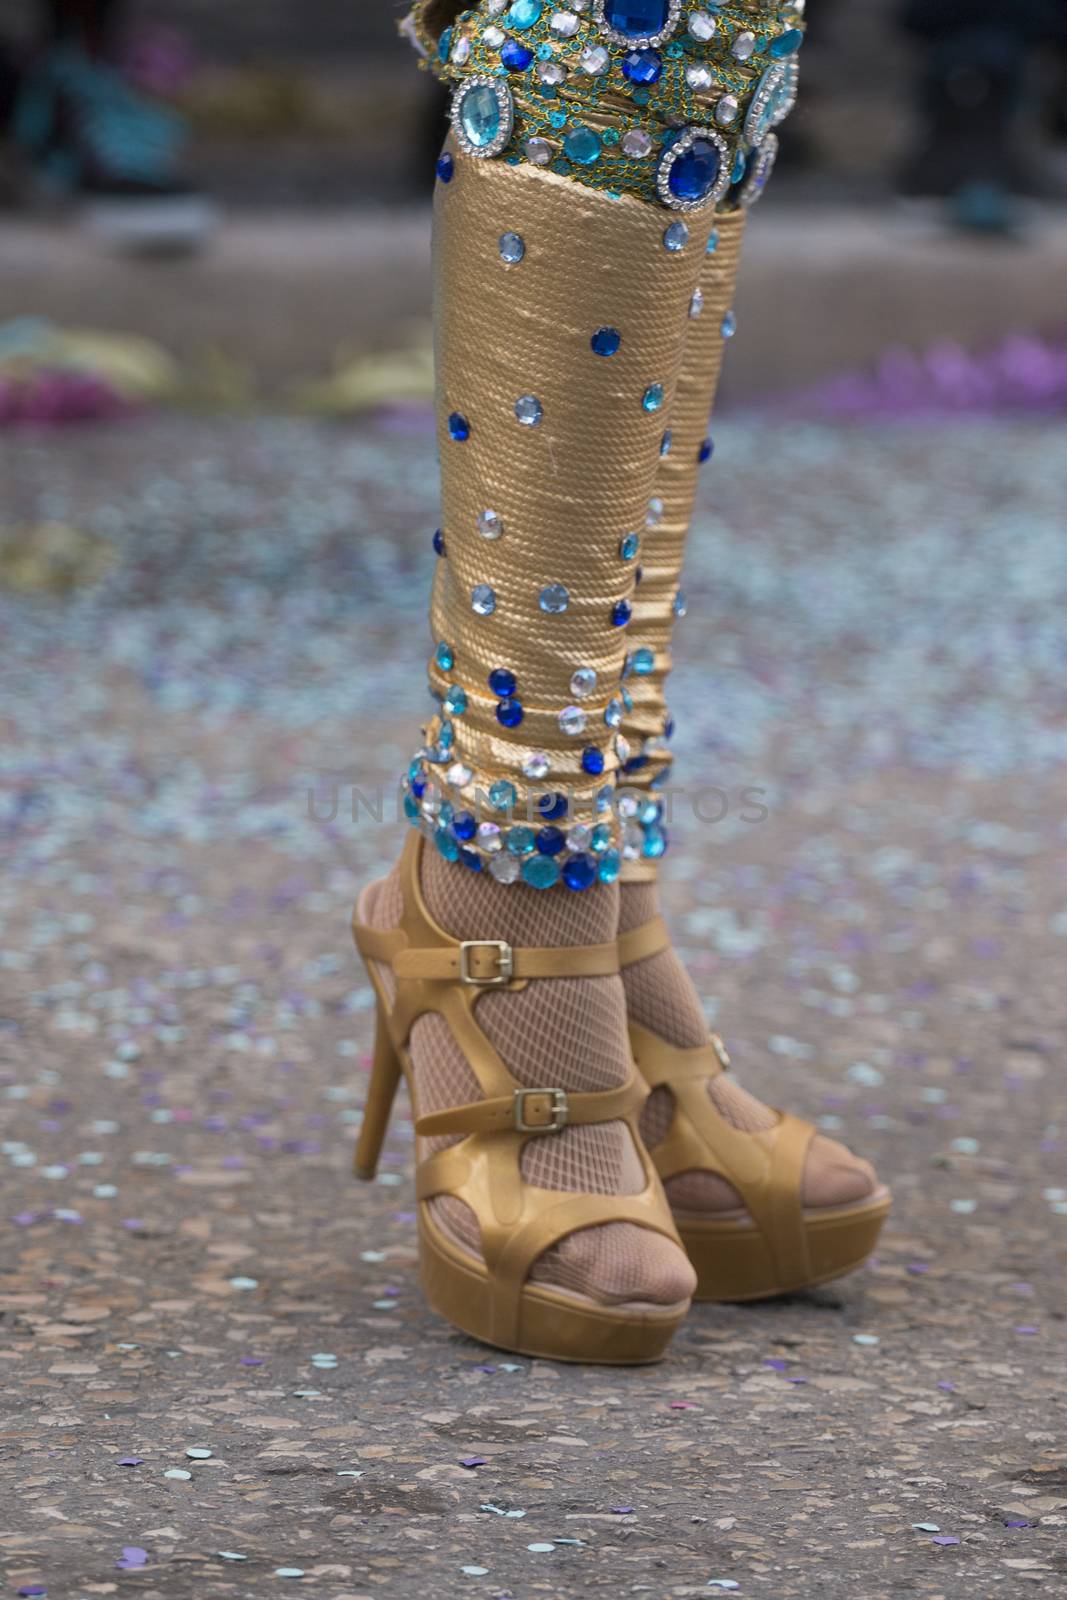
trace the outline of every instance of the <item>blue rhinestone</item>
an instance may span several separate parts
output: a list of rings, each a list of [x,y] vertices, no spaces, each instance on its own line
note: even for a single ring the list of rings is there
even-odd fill
[[[651,649],[642,647],[635,651],[633,657],[633,669],[636,675],[642,676],[651,674],[655,668],[655,655]]]
[[[720,235],[718,229],[713,229],[709,237],[706,249],[706,255],[712,255],[717,251],[720,241]]]
[[[452,821],[454,814],[454,809],[451,802],[443,801],[440,806],[437,819],[440,827],[447,827]]]
[[[609,884],[618,880],[620,868],[620,859],[618,851],[611,849],[603,854],[599,862],[598,875],[601,882]]]
[[[640,536],[636,533],[632,532],[624,536],[620,543],[619,550],[620,557],[626,561],[632,560],[636,555],[640,546]]]
[[[668,178],[668,188],[674,198],[684,202],[700,202],[706,200],[715,188],[722,170],[722,157],[717,146],[706,139],[697,137],[690,147],[677,156],[670,168]]]
[[[699,449],[698,460],[702,464],[709,460],[713,454],[714,448],[713,441],[710,436],[704,439]]]
[[[725,314],[722,320],[721,327],[721,334],[724,340],[729,340],[735,336],[737,329],[737,321],[735,313],[730,309]]]
[[[511,854],[521,856],[526,855],[534,851],[536,846],[536,836],[533,828],[523,825],[517,825],[508,831],[506,842],[507,848]]]
[[[453,32],[453,28],[450,26],[445,28],[440,36],[438,46],[438,55],[441,63],[447,63],[449,58],[451,43]]]
[[[670,454],[673,440],[673,435],[672,430],[668,429],[664,433],[661,440],[660,451],[660,456],[665,457]]]
[[[525,71],[531,64],[534,58],[534,53],[532,49],[516,40],[508,39],[500,48],[500,60],[509,71],[516,72]],[[491,139],[487,138],[483,143],[489,143]]]
[[[438,159],[436,165],[436,173],[441,182],[446,184],[451,182],[454,174],[454,160],[450,153],[445,152]]]
[[[542,0],[514,0],[504,20],[507,25],[520,29],[527,29],[535,25],[540,18],[543,9]]]
[[[464,689],[459,685],[451,685],[443,700],[444,709],[452,716],[462,716],[468,707],[468,698]]]
[[[676,724],[673,715],[667,714],[664,721],[663,728],[663,736],[668,740],[672,738],[675,731]]]
[[[459,858],[463,865],[475,872],[481,872],[483,869],[483,862],[481,856],[475,851],[468,849],[462,849],[459,854]]]
[[[452,830],[456,838],[462,841],[467,841],[473,838],[477,829],[477,821],[473,813],[466,811],[456,813],[452,822]]]
[[[505,780],[497,780],[491,786],[488,792],[491,804],[498,810],[505,811],[513,807],[517,799],[517,791],[514,785]]]
[[[492,144],[499,134],[501,126],[501,109],[496,90],[488,84],[475,84],[463,93],[458,112],[460,124],[471,145],[478,149],[483,149]]]
[[[670,253],[678,253],[683,250],[690,237],[690,231],[687,225],[681,221],[676,221],[668,225],[663,236],[663,247]]]
[[[640,565],[635,568],[634,576],[635,588],[641,584],[644,574],[643,569]]]
[[[503,727],[512,728],[519,726],[524,719],[524,711],[520,702],[516,699],[509,698],[500,700],[496,707],[496,716],[498,721]]]
[[[595,747],[588,747],[582,752],[581,764],[584,771],[590,775],[597,776],[603,773],[605,765],[605,759],[601,751]]]
[[[521,868],[523,880],[532,887],[539,889],[548,889],[558,882],[560,873],[558,864],[552,856],[536,855],[525,860]]]
[[[621,335],[617,329],[610,327],[602,327],[595,332],[591,340],[591,347],[594,353],[603,357],[611,357],[617,353],[621,345]]]
[[[542,589],[539,596],[539,606],[542,611],[552,615],[561,614],[567,610],[570,598],[567,590],[562,584],[551,584]]]
[[[415,797],[410,794],[404,796],[403,805],[404,814],[413,822],[420,816],[420,808]]]
[[[470,436],[471,429],[468,419],[458,412],[453,412],[448,419],[448,427],[451,438],[455,441],[460,442],[466,441]]]
[[[744,179],[747,169],[748,159],[743,145],[736,154],[731,173],[731,183],[736,185]]]
[[[640,771],[648,765],[649,758],[644,755],[639,755],[626,761],[622,769],[624,773],[628,775]]]
[[[537,804],[537,808],[543,820],[555,822],[566,815],[568,808],[566,796],[558,792],[548,794],[544,794],[539,797]]]
[[[438,667],[444,671],[451,671],[454,665],[455,657],[452,645],[445,641],[440,641],[437,646],[435,652],[435,660]]]
[[[440,557],[444,557],[446,553],[445,541],[442,529],[437,529],[434,534],[432,542],[435,553]]]
[[[459,858],[460,849],[459,845],[453,836],[443,828],[438,828],[434,834],[434,842],[440,854],[449,861],[455,861]]]
[[[642,400],[643,409],[649,414],[659,410],[664,402],[665,392],[662,384],[656,383],[649,386],[644,393]]]
[[[633,698],[628,690],[624,687],[620,689],[620,694],[625,710],[632,713],[634,706]]]
[[[503,698],[509,698],[516,692],[517,682],[514,674],[505,668],[496,668],[489,673],[488,684],[493,693]]]
[[[642,850],[643,856],[649,859],[658,859],[665,854],[667,847],[666,835],[659,828],[649,827],[646,834]]]
[[[438,740],[439,748],[445,752],[450,751],[454,743],[454,729],[451,722],[445,721],[441,723],[438,734]]]
[[[593,852],[598,855],[602,854],[610,847],[612,840],[612,830],[610,824],[602,823],[595,826],[592,832],[590,844]]]
[[[568,159],[580,165],[589,166],[596,162],[602,152],[601,140],[593,130],[580,125],[567,134],[563,142],[563,151]]]
[[[563,867],[563,879],[568,888],[575,891],[586,890],[596,883],[598,876],[598,863],[592,855],[584,852],[578,852],[568,856]]]
[[[625,77],[630,81],[639,85],[652,85],[658,82],[662,74],[662,61],[656,50],[635,51],[624,57],[622,70]]]
[[[618,33],[636,39],[652,37],[663,31],[667,24],[670,10],[669,0],[606,0],[604,8],[604,22]]]
[[[779,36],[770,44],[769,53],[772,58],[779,59],[794,54],[799,50],[804,40],[803,32],[798,29],[790,29]]]
[[[411,790],[416,798],[421,799],[427,788],[427,781],[420,777],[413,777],[411,780]]]
[[[566,844],[566,836],[562,830],[552,825],[539,830],[536,837],[536,847],[539,854],[553,856],[562,852]]]
[[[632,616],[632,608],[629,602],[625,600],[621,600],[613,607],[611,619],[614,626],[621,627],[629,623]]]

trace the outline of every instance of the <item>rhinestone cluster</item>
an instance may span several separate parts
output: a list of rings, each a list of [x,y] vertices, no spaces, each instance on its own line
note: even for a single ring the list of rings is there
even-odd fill
[[[756,0],[559,0],[490,0],[477,10],[465,11],[437,42],[433,68],[455,87],[451,118],[457,142],[468,155],[528,162],[612,193],[628,193],[681,212],[724,203],[746,206],[759,196],[773,165],[774,148],[763,149],[796,100],[797,53],[803,41],[802,6],[789,0],[780,5]]]

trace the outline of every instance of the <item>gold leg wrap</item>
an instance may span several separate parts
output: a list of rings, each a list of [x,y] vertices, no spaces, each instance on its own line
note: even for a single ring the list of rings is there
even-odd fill
[[[474,160],[453,149],[454,172],[438,189],[435,204],[437,371],[444,547],[434,587],[431,686],[444,708],[430,727],[408,807],[414,821],[444,849],[508,882],[516,875],[547,888],[567,863],[571,888],[617,875],[617,829],[609,792],[630,751],[617,729],[624,713],[620,692],[638,564],[661,536],[661,527],[647,527],[689,334],[689,310],[705,266],[708,235],[723,222],[709,211],[681,219],[630,197],[613,198],[535,168]],[[484,798],[504,781],[515,789],[515,823],[597,829],[568,853],[500,849],[510,818]],[[454,813],[470,812],[484,824],[472,839],[440,807],[442,782]],[[510,695],[489,685],[491,674],[509,673],[516,684]],[[684,247],[668,250],[664,233],[682,228]]]

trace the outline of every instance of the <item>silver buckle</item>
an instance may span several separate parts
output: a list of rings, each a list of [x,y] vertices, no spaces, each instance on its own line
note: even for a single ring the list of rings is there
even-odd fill
[[[501,986],[508,984],[512,980],[514,969],[514,960],[512,948],[507,942],[499,940],[475,940],[461,942],[459,949],[459,973],[461,983],[478,987]],[[469,952],[476,949],[491,949],[497,952],[497,974],[489,977],[480,977],[471,972]]]
[[[558,1132],[566,1125],[569,1117],[569,1105],[567,1093],[561,1089],[543,1088],[525,1088],[514,1091],[515,1129],[521,1133],[544,1134]],[[527,1099],[532,1096],[547,1097],[550,1102],[552,1117],[551,1123],[529,1123],[526,1119],[525,1109]]]

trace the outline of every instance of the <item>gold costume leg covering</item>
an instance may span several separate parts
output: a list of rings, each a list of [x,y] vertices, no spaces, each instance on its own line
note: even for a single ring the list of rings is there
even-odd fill
[[[667,248],[665,232],[680,225],[668,212],[628,196],[614,198],[538,169],[474,160],[450,146],[450,177],[438,184],[434,209],[439,446],[442,466],[443,548],[434,589],[431,685],[442,706],[414,769],[411,817],[443,851],[501,879],[548,887],[561,877],[574,889],[618,875],[617,828],[609,793],[630,751],[618,731],[624,711],[620,691],[641,541],[654,542],[660,530],[648,528],[666,422],[674,404],[694,300],[715,218],[711,211],[685,219],[683,248]],[[567,853],[533,848],[530,823],[582,829]]]

